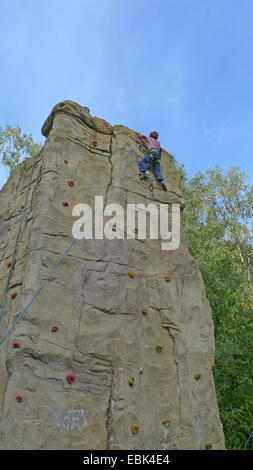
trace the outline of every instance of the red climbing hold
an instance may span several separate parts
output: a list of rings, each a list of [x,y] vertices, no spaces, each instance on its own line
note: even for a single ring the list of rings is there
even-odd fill
[[[62,206],[65,207],[69,206],[68,202],[62,202]]]
[[[20,344],[18,342],[14,342],[13,344],[13,348],[15,349],[19,349],[20,348]]]
[[[21,209],[25,208],[24,207],[24,205],[21,205]]]
[[[72,384],[72,383],[75,379],[75,375],[73,374],[68,374],[67,379],[68,383],[71,384]]]
[[[36,162],[34,165],[34,167],[38,167],[38,163]]]
[[[16,298],[17,294],[18,293],[14,293],[11,295],[11,299],[14,300]]]
[[[73,187],[74,186],[74,182],[72,181],[68,181],[68,185],[71,187]]]
[[[97,145],[97,141],[93,140],[95,141],[92,141],[92,145],[96,147]]]
[[[102,124],[106,127],[108,127],[110,125],[106,122],[105,122]]]
[[[9,268],[11,266],[11,262],[9,262],[11,261],[7,262],[7,267]]]
[[[20,403],[23,401],[23,397],[21,395],[17,395],[16,398],[16,400]]]
[[[8,230],[9,231],[12,229],[9,227]]]
[[[58,331],[58,327],[57,326],[53,326],[51,329],[51,332],[57,332]]]
[[[68,162],[68,160],[64,160],[64,163],[67,164]]]

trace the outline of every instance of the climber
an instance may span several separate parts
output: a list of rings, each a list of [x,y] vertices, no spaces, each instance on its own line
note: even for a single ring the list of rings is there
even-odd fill
[[[140,133],[136,133],[143,139],[147,140],[148,144],[148,153],[139,163],[140,175],[144,175],[146,177],[151,177],[148,168],[147,163],[151,162],[152,164],[154,173],[157,179],[161,184],[163,191],[167,191],[166,185],[163,180],[163,176],[160,169],[161,149],[160,144],[158,140],[159,135],[155,130],[149,134],[149,138]]]

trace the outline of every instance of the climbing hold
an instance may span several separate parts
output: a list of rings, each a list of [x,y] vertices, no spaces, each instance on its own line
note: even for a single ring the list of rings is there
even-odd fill
[[[95,141],[92,141],[92,145],[96,147],[97,145],[97,141],[93,140]]]
[[[14,293],[11,295],[11,299],[14,300],[16,298],[17,294],[18,293]]]
[[[211,369],[214,370],[215,368],[215,364],[213,362],[211,365]]]
[[[131,427],[131,431],[133,435],[134,433],[134,435],[138,433],[139,429],[139,426],[135,424],[132,424]]]
[[[139,228],[135,227],[134,232],[137,233],[138,233],[138,229]]]
[[[7,267],[9,268],[11,266],[11,262],[9,262],[11,261],[7,262]]]
[[[200,379],[201,375],[200,373],[195,373],[194,376],[195,379],[198,380]]]
[[[23,397],[21,395],[17,395],[16,398],[16,400],[20,403],[23,401]]]
[[[67,164],[68,162],[68,160],[64,160],[64,163]]]
[[[75,375],[73,374],[68,374],[67,379],[68,383],[71,384],[72,384],[75,379]]]
[[[155,350],[156,348],[156,352],[159,353],[162,351],[163,347],[161,344],[157,344]]]
[[[143,308],[142,307],[141,312],[143,315],[147,315],[147,309]]]
[[[108,127],[110,125],[106,122],[105,122],[102,124],[106,127]]]
[[[24,207],[24,205],[21,205],[21,209],[25,208]]]
[[[12,229],[9,227],[8,230],[9,231]]]
[[[142,174],[140,176],[139,174],[139,179],[142,180],[146,177]]]
[[[171,277],[169,276],[165,276],[164,278],[166,282],[170,282],[171,281]]]
[[[161,423],[166,427],[170,427],[171,423],[169,419],[165,420]]]
[[[38,163],[36,162],[34,165],[34,167],[38,167]]]
[[[205,448],[206,450],[210,450],[212,448],[212,444],[208,442],[208,443],[205,444]]]
[[[68,184],[71,188],[72,187],[74,186],[74,182],[70,180],[69,179]]]
[[[18,342],[14,342],[13,344],[13,348],[15,349],[19,349],[20,348],[20,344]]]
[[[51,332],[57,332],[58,331],[58,327],[57,326],[53,326],[51,329]]]
[[[69,206],[68,202],[62,202],[62,206],[65,207]]]
[[[133,279],[135,278],[135,272],[133,270],[129,270],[128,272],[128,276]]]
[[[134,384],[134,377],[133,376],[129,378],[128,383],[130,387],[131,385],[131,388]]]

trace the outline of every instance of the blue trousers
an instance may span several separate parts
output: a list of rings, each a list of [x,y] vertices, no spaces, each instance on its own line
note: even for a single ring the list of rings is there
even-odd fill
[[[147,163],[151,162],[155,176],[159,181],[164,179],[160,169],[160,153],[150,151],[139,163],[139,168],[141,172],[144,172],[149,169]]]

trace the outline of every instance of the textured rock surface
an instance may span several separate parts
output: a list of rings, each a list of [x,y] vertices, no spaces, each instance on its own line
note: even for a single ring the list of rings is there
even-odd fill
[[[204,449],[207,442],[215,449],[224,449],[224,438],[218,410],[211,365],[214,361],[214,337],[212,317],[199,268],[187,249],[182,229],[180,249],[173,251],[161,251],[161,241],[132,239],[114,240],[79,240],[69,253],[23,318],[0,347],[0,449]],[[183,209],[180,179],[171,156],[163,150],[162,168],[169,191],[163,192],[153,177],[147,181],[138,181],[138,160],[143,156],[135,132],[123,126],[104,126],[104,120],[90,117],[89,109],[67,100],[54,107],[42,130],[47,139],[44,148],[37,158],[15,264],[0,330],[2,336],[28,302],[72,241],[73,206],[78,203],[87,203],[94,207],[94,196],[104,195],[132,154],[133,160],[108,196],[107,204],[117,201],[126,209],[126,203],[179,203]],[[26,160],[15,169],[0,194],[1,219],[0,226],[0,291],[1,299],[8,272],[7,263],[11,258],[32,161]],[[133,269],[136,277],[132,280],[126,273]],[[67,374],[74,374],[74,382],[68,383]],[[140,428],[134,435],[130,427],[135,424]],[[16,395],[23,395],[22,403],[16,400]],[[155,351],[158,344],[162,344],[162,352]],[[165,282],[164,276],[171,276],[171,282]],[[13,348],[13,342],[18,342],[21,348]],[[73,188],[68,185],[69,179],[75,182]],[[18,294],[13,301],[10,296],[13,292]],[[51,332],[52,326],[57,326],[59,331]],[[65,200],[70,206],[61,206]],[[193,376],[201,373],[199,380]],[[135,383],[129,385],[132,376]]]

